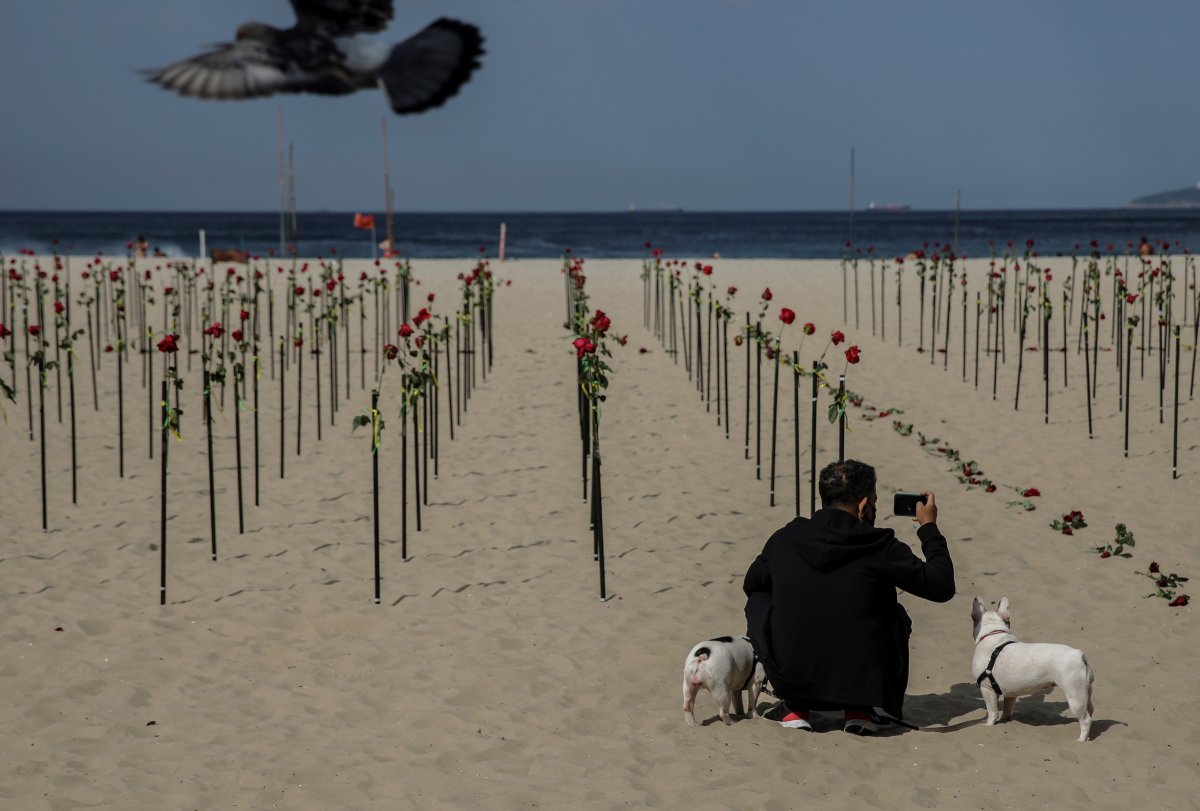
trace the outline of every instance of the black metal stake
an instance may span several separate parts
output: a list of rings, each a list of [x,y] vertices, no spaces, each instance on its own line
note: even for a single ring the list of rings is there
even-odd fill
[[[381,578],[380,567],[381,557],[379,507],[379,466],[377,438],[379,434],[378,417],[378,391],[373,389],[371,394],[372,444],[373,492],[373,523],[375,604],[381,604]]]
[[[168,493],[167,488],[168,466],[168,435],[170,428],[170,420],[168,400],[168,382],[164,379],[161,384],[161,417],[162,421],[161,438],[160,513],[160,605],[165,605],[167,593],[166,579],[167,575],[167,507]]]
[[[206,429],[210,514],[211,556],[212,560],[217,560],[217,545],[214,466],[213,451],[210,377],[206,361],[203,376],[203,412]]]
[[[811,424],[810,428],[811,438],[810,467],[810,515],[815,514],[816,508],[817,482],[816,470],[817,462],[817,435],[819,379],[819,374],[821,367],[819,361],[814,361],[812,372],[811,415]]]
[[[776,462],[776,447],[779,388],[780,343],[777,338],[773,361],[774,370],[773,377],[773,393],[771,443],[770,493],[770,506],[775,506]]]

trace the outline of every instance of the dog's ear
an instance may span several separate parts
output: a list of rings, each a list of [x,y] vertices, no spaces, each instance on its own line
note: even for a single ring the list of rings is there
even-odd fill
[[[1010,624],[1010,620],[1009,601],[1007,597],[1002,597],[997,610],[1000,617],[1006,624]]]
[[[977,595],[973,600],[972,612],[971,613],[972,621],[976,624],[980,622],[984,609],[984,604]]]

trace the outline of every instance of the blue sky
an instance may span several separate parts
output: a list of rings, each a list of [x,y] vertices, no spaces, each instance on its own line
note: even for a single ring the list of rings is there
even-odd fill
[[[857,202],[905,202],[919,208],[950,208],[960,187],[965,208],[1117,207],[1138,195],[1190,185],[1200,179],[1194,52],[1200,14],[1197,0],[820,0],[400,0],[388,38],[401,39],[441,15],[475,22],[488,40],[483,69],[446,107],[418,117],[394,117],[377,91],[339,98],[288,96],[232,104],[183,99],[148,84],[135,72],[196,54],[210,43],[229,40],[239,23],[255,19],[286,26],[293,19],[287,0],[6,0],[0,13],[0,76],[4,86],[0,128],[0,209],[272,210],[278,206],[276,114],[282,100],[287,137],[295,144],[297,198],[301,210],[382,209],[381,117],[388,116],[396,204],[399,211],[607,210],[677,206],[692,210],[838,210],[848,206],[849,148],[857,149]]]

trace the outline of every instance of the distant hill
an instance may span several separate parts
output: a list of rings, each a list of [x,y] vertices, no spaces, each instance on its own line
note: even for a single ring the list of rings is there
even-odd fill
[[[1144,208],[1200,208],[1200,187],[1193,186],[1181,189],[1148,195],[1136,198],[1128,203],[1127,207]]]

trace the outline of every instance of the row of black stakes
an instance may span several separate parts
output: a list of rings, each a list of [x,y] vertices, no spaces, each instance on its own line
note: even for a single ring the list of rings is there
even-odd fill
[[[1172,479],[1178,478],[1181,337],[1183,324],[1172,322],[1174,280],[1150,274],[1149,294],[1139,294],[1140,312],[1129,313],[1124,291],[1113,274],[1109,314],[1103,313],[1099,287],[1099,262],[1094,272],[1085,271],[1085,279],[1096,286],[1090,309],[1086,297],[1079,307],[1076,355],[1082,355],[1085,369],[1085,397],[1089,440],[1095,438],[1093,402],[1098,393],[1100,340],[1092,340],[1092,327],[1101,323],[1102,314],[1110,316],[1117,379],[1118,413],[1124,412],[1123,454],[1129,458],[1133,337],[1140,326],[1140,377],[1144,379],[1147,354],[1156,353],[1158,362],[1159,424],[1165,423],[1168,366],[1173,365],[1174,391],[1172,413]],[[1043,415],[1045,425],[1050,419],[1050,338],[1052,309],[1043,305],[1049,301],[1039,272],[1035,303],[1026,278],[1014,286],[1013,325],[1019,347],[1024,348],[1031,311],[1042,310],[1042,317],[1038,319],[1038,345],[1042,353]],[[1008,296],[989,283],[986,306],[979,291],[975,291],[974,388],[979,387],[981,321],[987,312],[984,353],[993,356],[992,400],[998,399],[998,366],[1007,361],[1005,324]],[[1193,347],[1188,398],[1194,400],[1197,359],[1200,354],[1200,292],[1187,297],[1189,266],[1186,262],[1183,271],[1184,321],[1191,306]],[[1068,329],[1073,318],[1078,277],[1074,268],[1069,289],[1064,289],[1062,303],[1063,379],[1064,389],[1069,385]],[[940,291],[954,289],[954,266],[943,264],[938,271],[946,280],[934,282],[935,291],[931,306],[930,335],[939,334]],[[968,382],[968,295],[964,286],[961,299],[962,345],[962,381]],[[948,370],[953,295],[945,294],[943,367]],[[920,277],[920,323],[919,350],[924,352],[926,277]],[[1161,299],[1167,304],[1155,327],[1148,327],[1147,302]],[[1019,351],[1013,410],[1019,410],[1025,351]],[[883,298],[886,265],[880,264],[879,313],[886,313]],[[872,335],[876,333],[875,278],[871,273]],[[855,321],[859,314],[857,261],[853,262]],[[849,309],[846,276],[843,266],[843,310]],[[903,345],[902,320],[897,327],[897,345]],[[897,314],[902,316],[901,289],[897,289]],[[881,319],[880,338],[885,339],[886,321]],[[1191,266],[1192,290],[1195,286],[1196,270]],[[935,363],[937,351],[929,351],[931,365]],[[1122,341],[1119,330],[1124,323],[1126,332]],[[1158,329],[1157,341],[1153,340],[1151,329]],[[1169,338],[1175,336],[1174,353]],[[1136,315],[1136,324],[1130,322],[1130,315]]]
[[[717,424],[721,427],[723,415],[725,435],[729,440],[732,415],[729,404],[728,316],[717,315],[710,293],[708,297],[708,319],[702,319],[702,301],[694,295],[694,309],[685,305],[686,298],[678,288],[683,286],[668,271],[644,275],[643,284],[644,327],[652,332],[677,366],[682,342],[685,368],[710,413],[714,398],[717,405]],[[762,334],[760,322],[751,323],[751,315],[746,312],[745,459],[750,460],[751,423],[755,424],[755,479],[762,480],[762,374],[763,344],[755,337]],[[812,374],[810,442],[810,515],[816,511],[817,481],[819,378],[820,365],[814,360]],[[795,509],[798,516],[802,510],[800,455],[800,379],[799,354],[797,350],[792,357],[793,389]],[[775,355],[773,372],[770,459],[770,506],[775,506],[776,498],[780,355]],[[838,459],[845,459],[845,411],[838,420]],[[845,397],[845,377],[839,375],[838,401]],[[751,388],[754,388],[754,420],[751,419]],[[701,324],[707,320],[707,339]],[[715,367],[716,385],[711,385]],[[679,313],[676,320],[676,301]]]

